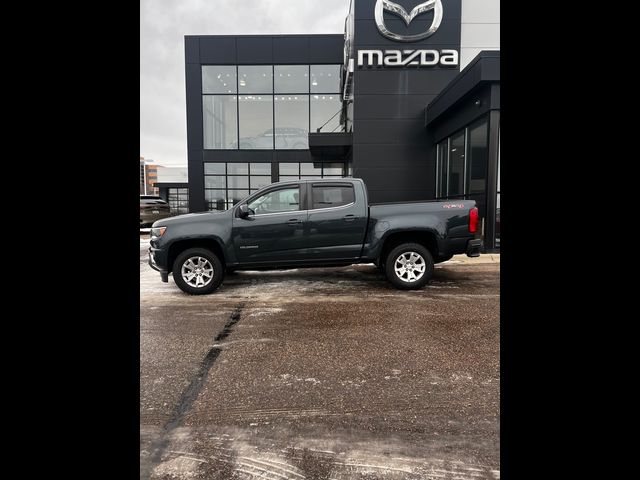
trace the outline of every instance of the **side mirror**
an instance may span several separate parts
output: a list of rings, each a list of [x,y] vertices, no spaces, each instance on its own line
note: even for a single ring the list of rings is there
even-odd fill
[[[246,203],[239,206],[239,214],[240,218],[247,218],[250,214],[250,210]]]

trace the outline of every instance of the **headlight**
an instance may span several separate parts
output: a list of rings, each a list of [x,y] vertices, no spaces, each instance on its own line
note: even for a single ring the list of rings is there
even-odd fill
[[[151,237],[159,238],[162,237],[166,230],[166,227],[156,227],[151,229]]]

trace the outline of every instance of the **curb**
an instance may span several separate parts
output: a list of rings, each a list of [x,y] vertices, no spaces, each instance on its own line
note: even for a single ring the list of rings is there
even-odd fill
[[[454,257],[450,260],[437,265],[458,264],[487,264],[489,263],[500,264],[500,254],[492,253],[490,254],[482,254],[478,257],[473,257],[475,258],[468,257],[464,254],[452,256]]]

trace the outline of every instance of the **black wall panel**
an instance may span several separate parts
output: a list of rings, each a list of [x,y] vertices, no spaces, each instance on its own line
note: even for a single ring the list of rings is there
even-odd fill
[[[353,83],[354,91],[353,161],[354,176],[362,177],[368,185],[371,200],[375,202],[394,201],[424,200],[433,198],[435,191],[435,150],[432,136],[424,125],[424,111],[427,104],[443,90],[459,72],[459,67],[438,67],[418,66],[396,67],[355,67]],[[443,0],[444,16],[441,25],[436,33],[427,39],[417,42],[399,42],[388,39],[378,32],[374,19],[375,0],[353,0],[355,11],[354,43],[356,52],[361,49],[390,50],[443,49],[460,49],[460,0]],[[416,34],[429,28],[433,17],[432,13],[421,14],[413,20],[408,28],[397,15],[386,12],[385,23],[389,29],[395,33],[407,35]],[[408,12],[422,1],[398,1]]]
[[[305,64],[309,63],[309,40],[305,37],[301,38],[295,37],[273,37],[273,58],[275,64]]]
[[[205,64],[237,64],[236,47],[236,37],[198,37],[200,45],[200,63]]]
[[[343,63],[344,59],[344,39],[343,35],[327,35],[325,36],[312,36],[308,37],[309,45],[309,63],[313,64],[334,63]]]
[[[185,63],[200,63],[199,48],[199,37],[187,36],[185,38]]]
[[[398,43],[388,39],[380,33],[374,21],[370,19],[356,19],[355,24],[356,37],[354,44],[357,48],[363,45],[380,45],[386,48],[392,48],[392,45],[398,45]],[[417,17],[407,26],[401,18],[395,15],[389,14],[385,16],[385,24],[388,30],[399,35],[414,35],[422,33],[429,29],[432,24],[432,19],[433,15],[421,15]],[[432,44],[437,44],[460,43],[461,24],[459,19],[455,19],[445,18],[441,23],[438,29],[428,40]],[[403,43],[404,47],[410,49],[413,43]]]
[[[240,64],[273,64],[273,50],[272,37],[268,36],[253,36],[249,37],[240,37],[236,39],[237,49],[237,62]]]

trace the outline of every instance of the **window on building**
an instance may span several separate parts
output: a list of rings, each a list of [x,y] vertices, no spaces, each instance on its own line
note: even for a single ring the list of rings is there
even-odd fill
[[[235,66],[210,66],[204,65],[202,68],[202,94],[233,94],[237,93],[237,75]]]
[[[444,140],[437,145],[437,167],[436,177],[437,181],[436,190],[436,197],[442,197],[447,195],[447,183],[448,175],[447,177],[448,167],[448,140]]]
[[[204,149],[233,149],[237,148],[238,125],[237,96],[233,95],[203,95],[203,117]]]
[[[347,205],[355,201],[355,195],[353,185],[313,185],[312,190],[312,209],[329,208]]]
[[[310,93],[336,93],[340,92],[340,80],[341,65],[311,65],[310,70],[311,78]]]
[[[321,132],[330,132],[341,131],[342,127],[341,119],[342,107],[342,100],[340,94],[315,94],[311,96],[311,132],[317,132],[319,128]]]
[[[476,193],[484,193],[486,188],[486,179],[488,155],[488,122],[486,117],[475,122],[468,127],[467,152],[468,157],[467,161],[468,165],[467,170],[467,193],[473,194]]]
[[[274,68],[274,93],[278,94],[279,93],[293,94],[298,93],[309,93],[310,86],[309,83],[309,65],[276,65]]]
[[[231,207],[259,189],[271,183],[271,163],[265,163],[209,162],[204,164],[205,198],[208,210],[225,210]]]
[[[341,124],[340,65],[258,65],[222,66],[202,65],[203,121],[204,149],[239,149],[243,150],[308,149],[308,134],[310,126],[315,130],[321,127],[323,132],[340,131],[344,128]]]
[[[255,215],[293,211],[300,210],[300,195],[299,186],[282,188],[265,194],[255,199],[248,204],[248,208],[252,210]]]
[[[486,191],[486,185],[488,158],[488,119],[486,116],[479,119],[450,137],[439,142],[436,147],[436,198],[468,197],[475,195],[484,195]]]
[[[170,208],[171,213],[176,215],[180,214],[184,214],[188,213],[188,201],[189,197],[187,188],[168,188],[168,201]]]
[[[273,95],[239,95],[239,146],[241,150],[262,149],[273,149]]]
[[[464,194],[464,179],[465,157],[465,130],[451,137],[449,148],[448,175],[448,197]]]
[[[307,95],[302,95],[291,94],[287,95],[276,95],[274,104],[275,110],[275,149],[308,149],[309,99]]]
[[[310,163],[281,163],[278,165],[279,173],[279,181],[288,181],[302,179],[327,178],[343,178],[349,176],[346,164],[341,162]]]
[[[272,66],[244,66],[238,66],[238,93],[261,94],[269,94],[273,93],[273,70]]]

